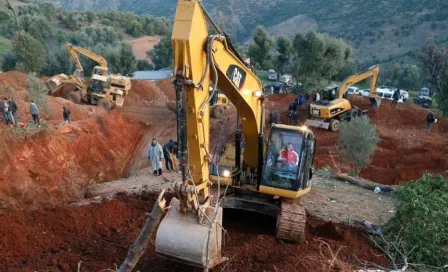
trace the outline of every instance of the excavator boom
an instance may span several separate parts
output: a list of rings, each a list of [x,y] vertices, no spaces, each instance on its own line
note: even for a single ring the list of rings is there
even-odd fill
[[[370,67],[367,71],[356,75],[353,75],[345,79],[340,86],[339,89],[338,94],[339,92],[338,99],[342,99],[344,94],[349,86],[371,77],[370,86],[370,91],[369,98],[371,102],[372,107],[375,108],[379,107],[380,103],[381,103],[381,99],[376,97],[376,86],[379,73],[379,65],[375,65],[375,66]]]
[[[159,226],[155,243],[156,252],[163,257],[203,268],[211,268],[225,260],[221,255],[222,225],[222,206],[264,213],[278,217],[277,238],[298,242],[305,235],[305,209],[293,201],[310,191],[315,141],[314,135],[305,127],[275,125],[271,127],[268,141],[265,143],[264,133],[265,113],[262,83],[234,49],[228,36],[217,27],[204,8],[201,0],[178,0],[172,36],[178,130],[178,146],[182,179],[175,187],[178,198],[172,198],[169,211]],[[237,109],[239,122],[235,138],[235,167],[223,166],[224,171],[219,171],[220,165],[211,163],[213,154],[210,148],[210,103],[218,93],[219,89]],[[236,192],[230,200],[218,191],[222,184],[229,185]],[[209,192],[213,182],[217,183],[217,199]],[[244,153],[242,150],[240,124],[244,138]],[[208,28],[213,30],[214,34],[209,34]]]
[[[67,42],[66,45],[68,51],[78,71],[82,72],[84,71],[82,65],[78,56],[78,53],[98,63],[100,67],[107,69],[107,61],[102,57],[98,55],[91,51],[81,47],[73,45],[72,44]]]

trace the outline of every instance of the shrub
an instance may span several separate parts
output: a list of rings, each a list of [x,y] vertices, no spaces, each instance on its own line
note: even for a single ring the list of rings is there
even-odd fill
[[[395,215],[387,224],[384,229],[385,240],[390,241],[385,246],[389,253],[389,255],[398,259],[402,258],[401,254],[407,254],[409,263],[422,264],[429,266],[438,267],[448,265],[448,179],[441,175],[434,175],[425,173],[421,179],[417,181],[408,183],[401,188],[397,193],[397,210]]]
[[[27,78],[29,90],[29,100],[35,102],[39,109],[49,112],[50,111],[50,107],[48,101],[48,90],[44,83],[37,77],[35,73],[30,73]]]
[[[376,129],[376,125],[370,123],[368,116],[362,116],[352,120],[349,122],[342,122],[340,126],[340,131],[339,140],[337,146],[337,151],[344,163],[354,167],[356,175],[359,175],[360,171],[370,164],[374,153],[380,140],[379,136]]]

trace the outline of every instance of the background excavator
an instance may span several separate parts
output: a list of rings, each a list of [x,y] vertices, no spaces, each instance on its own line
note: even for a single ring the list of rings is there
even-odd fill
[[[343,81],[339,87],[333,88],[328,88],[324,89],[322,97],[320,101],[311,104],[309,113],[310,117],[306,122],[306,125],[309,126],[327,129],[334,131],[339,131],[339,126],[341,121],[348,121],[365,113],[356,107],[352,107],[351,103],[343,97],[348,87],[356,83],[371,77],[370,84],[370,93],[369,98],[372,108],[376,108],[380,106],[381,98],[376,96],[376,87],[379,71],[379,66],[375,65],[367,70],[366,72],[359,74],[350,76]]]
[[[72,102],[77,103],[84,101],[90,104],[101,106],[108,110],[114,107],[123,107],[124,99],[131,87],[131,81],[129,77],[112,74],[108,71],[107,61],[102,57],[89,50],[67,43],[66,45],[68,52],[72,59],[76,68],[74,74],[70,76],[63,74],[57,75],[48,80],[48,83],[52,93],[55,93],[67,84],[70,84],[76,87],[76,90],[68,92],[65,96]],[[100,64],[93,68],[92,77],[89,79],[84,78],[84,71],[78,55],[78,53]]]
[[[297,242],[304,238],[306,215],[304,207],[300,205],[299,197],[310,191],[316,141],[313,133],[305,127],[278,125],[273,125],[269,130],[269,137],[265,139],[265,119],[264,96],[261,83],[252,70],[247,67],[232,45],[231,41],[225,33],[221,31],[203,7],[200,0],[178,0],[172,36],[178,129],[178,142],[180,167],[182,174],[182,181],[175,186],[176,196],[170,202],[170,208],[161,223],[156,234],[155,249],[158,254],[169,259],[204,268],[210,268],[226,260],[221,255],[223,208],[242,209],[266,214],[277,218],[276,236],[281,239]],[[212,159],[214,155],[210,148],[210,102],[219,89],[233,104],[239,114],[235,117],[239,124],[235,133],[235,152],[233,165],[212,164]],[[209,36],[208,28],[215,33]],[[244,137],[244,149],[242,142]]]

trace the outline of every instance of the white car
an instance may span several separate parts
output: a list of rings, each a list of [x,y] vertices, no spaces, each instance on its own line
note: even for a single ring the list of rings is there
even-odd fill
[[[351,95],[359,94],[359,88],[355,87],[348,87],[346,90],[346,94]]]
[[[364,89],[366,90],[361,90],[359,91],[359,95],[364,96],[369,96],[370,94],[370,89]]]
[[[288,85],[292,85],[293,81],[292,76],[290,75],[282,75],[279,79],[279,81],[287,84]]]
[[[278,80],[277,79],[277,74],[274,69],[269,69],[268,72],[268,79],[272,81]]]

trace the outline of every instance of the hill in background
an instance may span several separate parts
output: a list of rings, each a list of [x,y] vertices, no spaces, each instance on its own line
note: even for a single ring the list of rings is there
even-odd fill
[[[381,60],[386,61],[391,58],[399,57],[418,50],[429,40],[442,44],[448,43],[448,0],[434,0],[430,1],[412,0],[376,1],[366,0],[352,1],[329,0],[259,0],[255,1],[251,0],[208,0],[203,3],[218,22],[224,23],[227,31],[240,42],[244,42],[258,24],[265,26],[276,36],[290,36],[295,32],[313,29],[346,39],[355,49],[355,58],[359,60]],[[137,14],[149,14],[173,18],[177,0],[51,0],[68,9],[77,11],[96,10],[122,10],[131,11]]]

